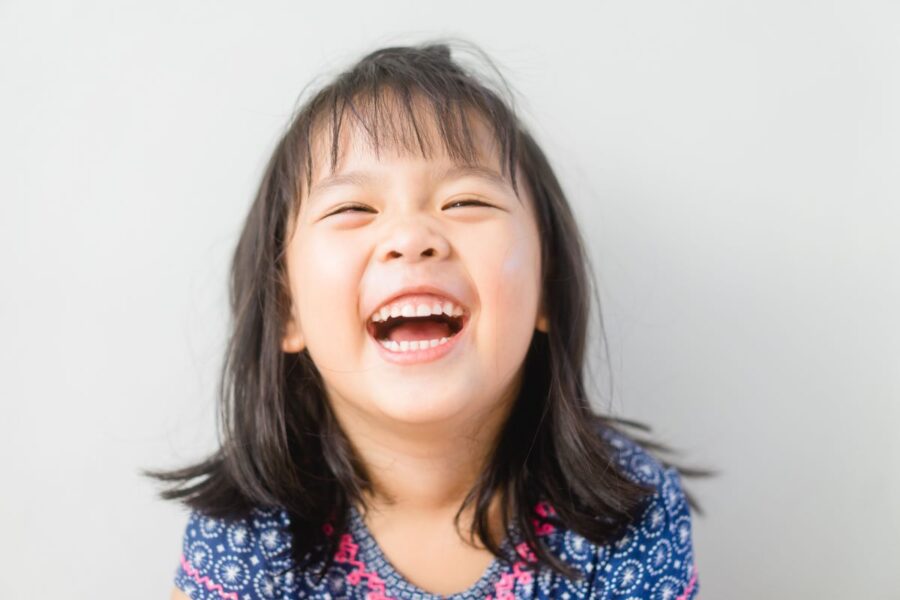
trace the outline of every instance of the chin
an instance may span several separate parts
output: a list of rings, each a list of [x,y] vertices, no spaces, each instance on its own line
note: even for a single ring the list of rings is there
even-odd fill
[[[380,398],[376,401],[377,408],[386,417],[399,423],[416,424],[440,423],[452,419],[466,409],[465,402],[459,399],[467,396],[462,392],[455,397],[451,394],[438,396],[422,391],[407,391],[392,394],[388,397]]]

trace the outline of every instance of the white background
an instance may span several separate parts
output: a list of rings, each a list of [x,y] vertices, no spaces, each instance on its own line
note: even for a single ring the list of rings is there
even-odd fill
[[[900,199],[900,10],[894,1],[717,0],[502,3],[416,2],[256,3],[188,2],[0,2],[0,362],[2,366],[0,592],[4,598],[167,598],[180,549],[185,511],[155,498],[155,486],[137,475],[140,467],[172,467],[202,456],[215,442],[213,400],[225,335],[227,263],[263,165],[302,88],[316,76],[326,77],[377,46],[455,35],[475,42],[494,57],[522,98],[522,113],[557,168],[587,238],[601,285],[614,374],[613,412],[648,422],[658,438],[683,450],[682,462],[721,469],[717,480],[688,483],[708,512],[694,517],[695,547],[704,598],[900,598]]]

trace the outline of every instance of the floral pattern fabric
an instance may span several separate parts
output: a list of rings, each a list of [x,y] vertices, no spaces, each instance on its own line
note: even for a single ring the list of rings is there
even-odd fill
[[[694,600],[699,592],[699,582],[693,554],[691,517],[678,472],[663,465],[633,440],[606,429],[603,433],[615,449],[617,461],[628,478],[655,486],[656,492],[647,502],[640,519],[629,525],[625,534],[612,544],[597,546],[575,532],[535,522],[536,532],[556,555],[583,574],[581,581],[568,580],[547,568],[534,572],[527,567],[536,558],[524,541],[513,546],[521,533],[514,527],[502,550],[514,550],[517,561],[510,563],[495,559],[476,583],[464,591],[445,597],[423,590],[404,578],[384,555],[354,506],[350,510],[348,532],[342,536],[332,567],[319,582],[315,576],[316,568],[299,573],[290,556],[289,518],[285,510],[256,508],[246,520],[226,521],[191,512],[185,529],[182,554],[175,575],[174,584],[193,600],[291,600],[305,598],[320,600],[575,600]],[[543,516],[553,511],[552,506],[541,502],[535,509]]]

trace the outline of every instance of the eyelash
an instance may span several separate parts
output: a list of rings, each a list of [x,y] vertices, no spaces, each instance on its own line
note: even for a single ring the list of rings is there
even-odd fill
[[[489,207],[490,205],[482,201],[471,199],[467,199],[463,200],[459,200],[455,201],[449,205],[451,207],[460,204],[464,206],[477,205]],[[352,204],[343,207],[329,214],[333,215],[348,212],[352,209],[361,209],[366,212],[370,207],[358,204]]]

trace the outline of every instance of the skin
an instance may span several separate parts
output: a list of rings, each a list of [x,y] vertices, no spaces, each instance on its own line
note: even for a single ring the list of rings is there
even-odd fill
[[[432,592],[448,594],[465,589],[480,576],[493,557],[487,550],[462,539],[461,532],[467,532],[472,514],[464,513],[456,530],[452,518],[480,472],[521,385],[522,365],[535,329],[547,332],[547,319],[541,307],[541,273],[539,232],[526,182],[519,176],[519,199],[510,185],[470,175],[441,179],[440,173],[455,164],[436,147],[432,160],[382,147],[378,158],[350,122],[345,120],[335,174],[367,170],[375,178],[364,183],[320,187],[328,176],[324,135],[314,145],[313,185],[290,220],[286,262],[292,305],[282,342],[282,351],[293,354],[307,349],[324,380],[327,396],[339,422],[373,478],[375,493],[367,499],[367,525],[392,563],[414,583]],[[400,287],[433,281],[452,290],[471,312],[464,335],[450,354],[432,362],[398,366],[383,359],[365,325],[372,312]],[[473,121],[482,165],[500,173],[498,151],[482,122]],[[499,543],[502,530],[495,504],[492,510],[492,528]],[[450,556],[454,559],[455,574],[437,567]],[[478,200],[486,205],[453,205],[461,200]],[[353,202],[363,208],[335,213]],[[412,552],[408,539],[418,539]]]

